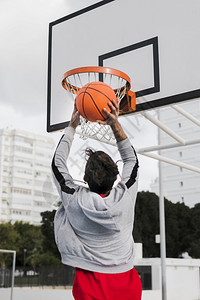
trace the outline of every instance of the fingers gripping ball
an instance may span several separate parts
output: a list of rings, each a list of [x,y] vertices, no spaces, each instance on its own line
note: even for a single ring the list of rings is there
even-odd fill
[[[82,117],[92,122],[94,122],[98,120],[105,120],[109,117],[107,115],[103,110],[103,108],[105,108],[109,111],[111,111],[110,107],[108,106],[108,102],[114,100],[118,103],[118,100],[113,89],[108,85],[103,82],[92,82],[83,86],[79,91],[76,97],[76,105],[77,109]]]

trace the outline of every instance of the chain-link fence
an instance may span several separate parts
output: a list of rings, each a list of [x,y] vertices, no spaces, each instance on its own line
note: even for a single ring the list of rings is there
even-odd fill
[[[72,286],[74,281],[75,273],[75,269],[69,266],[63,265],[55,266],[42,267],[34,269],[27,267],[16,267],[15,274],[15,278],[14,287],[31,287],[38,286],[43,287],[47,286],[56,287],[60,286],[65,287]],[[135,266],[141,278],[143,289],[148,290],[152,290],[151,267],[149,266]],[[12,272],[12,268],[0,268],[0,287],[11,287]]]
[[[11,287],[12,281],[12,268],[8,268],[4,267],[2,268],[0,268],[0,285],[1,289],[3,287]]]
[[[42,286],[50,286],[54,287],[59,286],[72,286],[75,274],[75,269],[71,267],[63,265],[58,266],[42,267],[34,269],[27,267],[16,267],[15,274],[15,287],[22,287],[29,286],[27,287]],[[11,287],[12,268],[0,268],[0,287]]]

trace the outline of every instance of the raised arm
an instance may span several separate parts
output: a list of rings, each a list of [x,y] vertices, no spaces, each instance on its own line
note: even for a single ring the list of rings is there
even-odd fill
[[[77,127],[80,121],[80,117],[75,107],[74,106],[74,110],[72,114],[71,120],[68,127],[65,129],[65,133],[62,137],[56,149],[52,162],[52,169],[55,183],[59,193],[62,199],[62,193],[65,193],[72,194],[76,186],[74,183],[73,179],[70,174],[66,163],[74,137],[76,127]]]

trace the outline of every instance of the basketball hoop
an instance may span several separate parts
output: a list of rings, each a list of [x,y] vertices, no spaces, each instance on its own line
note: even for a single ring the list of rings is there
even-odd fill
[[[95,66],[91,66],[89,67],[82,67],[70,70],[65,73],[62,81],[62,85],[65,89],[72,97],[74,101],[79,90],[87,83],[97,81],[101,81],[108,84],[114,91],[119,102],[120,106],[119,115],[127,114],[127,113],[135,111],[136,107],[136,97],[134,92],[130,90],[131,86],[131,82],[128,75],[118,70],[112,68]],[[103,125],[93,122],[88,121],[81,117],[81,132],[80,134],[81,138],[86,139],[89,137],[100,140],[105,142],[115,138],[109,125]]]

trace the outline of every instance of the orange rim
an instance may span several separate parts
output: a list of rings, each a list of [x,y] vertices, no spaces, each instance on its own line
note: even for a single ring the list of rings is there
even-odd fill
[[[64,82],[66,78],[72,75],[73,75],[81,73],[102,73],[111,74],[122,78],[125,79],[127,83],[126,84],[127,91],[130,90],[131,86],[131,81],[129,76],[123,72],[116,69],[106,67],[96,66],[90,66],[88,67],[82,67],[73,69],[66,72],[63,77],[62,84],[64,87]]]
[[[77,94],[80,89],[80,88],[71,84],[66,80],[69,76],[82,73],[100,73],[113,75],[122,78],[126,81],[126,83],[120,90],[118,89],[114,89],[115,93],[117,90],[119,94],[123,92],[124,87],[126,87],[126,90],[125,95],[122,99],[121,104],[120,115],[136,110],[136,96],[134,92],[130,90],[131,86],[131,82],[129,76],[123,72],[116,69],[106,67],[94,66],[91,66],[87,67],[82,67],[73,69],[66,72],[63,77],[62,84],[63,87],[70,92],[74,94]]]

